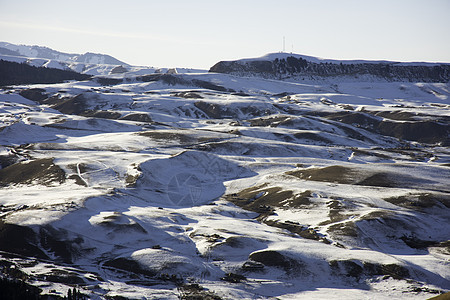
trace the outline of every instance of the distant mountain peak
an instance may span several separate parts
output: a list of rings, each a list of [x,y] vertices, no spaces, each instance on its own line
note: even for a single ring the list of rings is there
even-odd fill
[[[128,66],[128,64],[113,57],[109,55],[97,53],[87,52],[83,54],[66,53],[55,50],[45,46],[31,45],[18,45],[10,43],[4,42],[0,42],[0,54],[9,55],[23,56],[31,58],[51,59],[68,63],[78,62],[85,63],[97,64],[120,65]]]

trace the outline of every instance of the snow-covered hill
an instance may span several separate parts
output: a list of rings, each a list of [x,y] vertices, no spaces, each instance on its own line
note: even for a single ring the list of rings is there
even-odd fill
[[[126,66],[129,65],[109,55],[104,54],[92,53],[88,52],[84,54],[77,54],[65,53],[54,50],[47,47],[38,46],[34,45],[33,46],[27,45],[17,45],[5,42],[0,42],[0,49],[1,53],[5,51],[4,49],[17,53],[21,56],[24,56],[30,58],[40,58],[66,62],[74,62],[90,64],[99,64],[118,65],[122,65]]]
[[[60,52],[46,47],[39,46],[17,45],[0,41],[0,60],[22,63],[26,63],[33,66],[70,70],[80,73],[90,75],[110,75],[115,74],[140,75],[156,73],[176,72],[181,73],[193,73],[204,72],[204,70],[185,68],[177,68],[176,71],[172,68],[160,68],[144,66],[132,66],[109,55],[93,53],[88,52],[84,54],[73,54]]]
[[[296,54],[282,53],[272,53],[259,58],[244,59],[233,61],[221,61],[211,67],[210,72],[214,72],[231,74],[243,76],[261,76],[265,78],[283,79],[292,78],[295,80],[332,78],[333,81],[338,77],[341,79],[345,78],[352,82],[356,77],[358,81],[376,81],[383,80],[387,81],[434,82],[448,82],[450,79],[450,64],[440,63],[411,62],[406,63],[387,61],[347,60],[337,60],[325,59]]]
[[[449,142],[450,88],[448,83],[349,79],[344,77],[277,80],[215,73],[157,74],[140,72],[127,72],[95,77],[88,81],[67,83],[14,86],[0,90],[0,279],[20,279],[41,289],[43,294],[62,296],[74,288],[94,299],[116,298],[144,299],[425,299],[450,290],[450,190],[448,184],[450,160]]]

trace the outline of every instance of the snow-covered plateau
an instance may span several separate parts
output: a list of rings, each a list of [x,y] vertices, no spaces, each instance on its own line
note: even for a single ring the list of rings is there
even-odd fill
[[[167,74],[150,68],[134,72],[129,65],[127,71],[95,76],[88,80],[53,84],[16,85],[1,88],[0,96],[0,278],[19,279],[40,289],[42,294],[63,297],[73,288],[91,299],[427,299],[450,291],[450,152],[449,147],[450,83],[404,81],[373,77],[267,78],[208,72]]]

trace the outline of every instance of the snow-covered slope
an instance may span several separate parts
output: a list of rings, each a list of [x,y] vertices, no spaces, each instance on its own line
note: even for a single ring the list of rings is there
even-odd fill
[[[16,86],[0,91],[0,278],[19,278],[41,289],[44,294],[64,296],[73,287],[94,299],[121,297],[143,299],[424,299],[450,290],[450,190],[448,184],[450,173],[449,129],[450,89],[448,83],[361,81],[342,78],[334,80],[278,80],[213,73],[157,74],[117,73],[87,81],[48,85]]]
[[[0,60],[22,63],[26,63],[38,67],[44,67],[71,70],[79,73],[91,75],[108,75],[115,74],[140,75],[155,73],[193,73],[204,72],[205,70],[192,69],[188,68],[160,68],[144,66],[132,66],[109,55],[93,53],[88,52],[84,54],[73,54],[60,52],[46,47],[39,46],[17,45],[0,41]]]
[[[111,56],[104,54],[92,53],[88,52],[84,54],[77,54],[65,53],[54,50],[47,47],[38,46],[22,45],[17,45],[5,42],[0,42],[0,48],[7,49],[29,58],[41,58],[67,62],[75,62],[91,64],[127,65],[127,64]]]

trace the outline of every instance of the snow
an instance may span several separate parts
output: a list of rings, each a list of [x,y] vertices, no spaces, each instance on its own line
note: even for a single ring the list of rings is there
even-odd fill
[[[424,299],[434,295],[432,291],[450,291],[449,253],[436,243],[449,241],[450,223],[448,208],[443,202],[420,203],[428,195],[444,200],[450,193],[448,185],[450,154],[446,145],[430,145],[399,140],[370,130],[323,117],[327,114],[349,112],[407,112],[422,120],[448,120],[450,104],[449,83],[422,83],[344,80],[340,81],[282,81],[252,78],[177,69],[175,76],[188,82],[203,80],[248,95],[210,90],[186,84],[170,85],[160,81],[140,82],[135,76],[155,72],[154,68],[129,67],[130,72],[110,77],[130,79],[116,86],[102,86],[94,81],[65,83],[52,85],[17,86],[0,92],[0,157],[16,154],[19,160],[51,159],[65,173],[65,182],[48,184],[11,184],[0,187],[0,216],[5,222],[33,228],[38,235],[42,228],[53,231],[57,240],[67,242],[74,251],[71,264],[58,262],[58,254],[45,249],[52,261],[18,257],[13,259],[28,274],[35,276],[48,274],[49,269],[65,270],[69,268],[87,283],[77,288],[95,299],[115,295],[133,298],[177,299],[182,292],[173,281],[160,279],[164,274],[181,276],[186,283],[196,283],[225,299],[319,299],[332,298],[365,299]],[[45,89],[49,95],[59,94],[69,98],[83,93],[88,111],[113,111],[122,116],[132,113],[147,114],[152,122],[102,118],[60,113],[49,105],[40,105],[19,95],[20,91],[29,87]],[[248,188],[256,189],[249,202],[267,201],[273,213],[257,219],[260,213],[242,208],[230,202]],[[277,253],[291,264],[283,267],[267,261],[262,270],[246,270],[242,267],[257,253]],[[352,174],[350,182],[341,181],[346,177],[338,174],[335,178],[315,180],[314,170],[338,165]],[[408,270],[409,276],[395,279],[388,274],[370,273],[367,264],[396,265],[401,270]],[[134,262],[144,270],[158,275],[133,274],[110,263],[118,259]],[[286,226],[270,226],[271,222],[283,225],[297,224],[316,233],[318,239],[304,238],[288,230]],[[69,66],[95,74],[107,75],[111,66],[73,63]],[[65,292],[70,285],[35,279],[47,294],[54,289]],[[359,184],[377,173],[387,177],[393,183]],[[365,268],[360,275],[346,275],[345,262]],[[221,280],[228,273],[241,274],[247,278],[238,284]],[[426,248],[409,247],[405,241],[436,241]],[[304,203],[292,206],[288,202],[307,192],[311,193]],[[287,191],[291,191],[294,198],[281,199],[279,204],[271,201]],[[35,60],[36,64],[56,65],[57,60]],[[311,172],[309,177],[297,177],[295,172]],[[201,97],[182,97],[191,91]],[[265,58],[280,57],[287,54],[271,54]],[[396,203],[403,197],[410,202]],[[287,91],[287,96],[276,96]],[[399,123],[412,121],[392,120]]]

